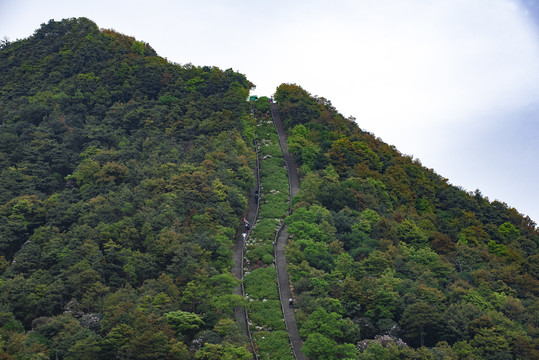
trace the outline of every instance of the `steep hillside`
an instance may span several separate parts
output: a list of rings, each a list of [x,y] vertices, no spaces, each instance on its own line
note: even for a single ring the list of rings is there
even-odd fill
[[[288,249],[289,269],[296,293],[301,336],[305,338],[304,351],[310,359],[353,357],[363,359],[423,358],[438,359],[533,359],[538,357],[537,316],[539,233],[532,221],[500,202],[489,202],[480,192],[466,193],[415,160],[360,129],[352,119],[344,119],[325,98],[314,97],[297,85],[282,84],[277,90],[275,97],[289,134],[287,147],[301,166],[301,191],[294,199],[294,212],[287,220],[292,238]],[[358,344],[356,351],[352,345],[339,353],[339,346]]]
[[[248,342],[234,318],[234,309],[246,300],[232,291],[240,283],[231,273],[233,245],[247,206],[247,195],[255,186],[253,140],[258,136],[263,156],[259,219],[247,243],[245,270],[253,337],[264,358],[291,358],[275,286],[273,262],[275,231],[288,211],[286,172],[270,119],[268,99],[263,97],[251,108],[246,100],[253,85],[243,75],[231,70],[173,64],[158,56],[149,45],[81,18],[45,23],[30,38],[0,45],[0,359],[251,359]],[[289,235],[287,257],[299,333],[304,340],[303,351],[309,359],[539,359],[538,320],[539,233],[534,222],[503,203],[486,199],[478,190],[469,194],[359,127],[353,119],[345,119],[326,99],[311,95],[297,85],[282,84],[274,94],[288,133],[288,147],[300,168],[300,191],[292,200],[293,212],[286,219]]]
[[[233,307],[244,300],[231,292],[238,282],[231,274],[233,237],[247,205],[245,196],[254,184],[252,137],[245,130],[250,121],[246,99],[252,84],[242,75],[231,70],[168,63],[148,45],[113,31],[99,29],[92,21],[82,18],[45,23],[30,38],[3,45],[0,54],[0,359],[50,358],[55,359],[111,358],[148,359],[203,359],[223,352],[235,359],[251,358],[233,318]]]

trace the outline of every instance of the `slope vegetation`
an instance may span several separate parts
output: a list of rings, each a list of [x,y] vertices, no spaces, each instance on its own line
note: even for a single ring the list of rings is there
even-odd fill
[[[293,198],[290,216],[286,171],[267,103],[256,103],[258,123],[249,114],[248,94],[253,84],[234,70],[173,64],[158,56],[149,45],[81,18],[44,23],[29,39],[0,44],[0,359],[252,359],[245,335],[234,319],[234,309],[247,307],[256,350],[262,358],[292,358],[276,285],[273,240],[284,217],[289,237],[286,253],[303,353],[310,359],[539,359],[537,300],[539,285],[539,234],[534,223],[503,203],[486,199],[478,190],[469,194],[357,126],[353,119],[344,119],[327,99],[312,96],[298,85],[282,84],[274,94],[288,135],[287,147],[300,168],[300,191]],[[257,136],[261,148],[261,185],[259,218],[246,245],[245,284],[248,301],[234,292],[240,283],[232,273],[234,243],[247,207],[247,195],[254,187],[255,152],[250,145]]]
[[[415,160],[360,129],[352,119],[344,119],[326,99],[312,96],[297,85],[283,84],[278,88],[275,96],[288,133],[288,148],[300,166],[302,179],[299,194],[293,198],[294,212],[286,220],[291,237],[287,252],[290,273],[297,298],[300,333],[305,339],[303,350],[309,359],[357,358],[362,359],[421,358],[480,359],[532,359],[538,357],[537,346],[538,243],[539,235],[534,223],[499,201],[490,202],[478,191],[466,193]]]
[[[100,29],[86,18],[45,23],[30,38],[3,45],[0,58],[0,359],[50,358],[54,359],[113,358],[130,359],[251,358],[241,333],[233,318],[234,307],[243,303],[243,298],[232,293],[238,281],[230,274],[234,236],[247,204],[245,196],[254,185],[254,152],[249,146],[254,135],[247,130],[249,107],[245,100],[252,85],[244,76],[231,70],[168,63],[146,44],[113,31]]]

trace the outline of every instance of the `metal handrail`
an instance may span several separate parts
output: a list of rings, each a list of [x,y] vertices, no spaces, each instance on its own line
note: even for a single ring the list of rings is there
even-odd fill
[[[259,196],[256,202],[257,205],[254,219],[253,226],[247,233],[245,240],[240,240],[243,242],[242,247],[241,256],[242,262],[240,271],[241,277],[241,287],[242,295],[245,300],[246,296],[244,282],[244,267],[245,255],[244,257],[246,243],[255,224],[257,219],[260,206],[260,167],[258,147],[258,144],[255,140],[256,166],[256,173],[257,189]],[[256,350],[250,329],[249,324],[249,318],[247,309],[247,305],[245,303],[244,310],[245,314],[246,324],[245,324],[248,336],[251,344],[252,352],[254,355],[256,360],[260,360]]]

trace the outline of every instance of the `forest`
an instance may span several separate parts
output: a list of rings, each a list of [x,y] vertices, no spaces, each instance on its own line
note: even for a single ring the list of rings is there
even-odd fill
[[[0,274],[0,358],[5,359],[209,359],[224,352],[223,359],[240,359],[251,356],[232,316],[235,305],[244,300],[231,293],[238,281],[230,273],[236,226],[246,207],[246,193],[254,186],[253,166],[256,152],[246,143],[249,106],[246,100],[252,85],[243,75],[231,70],[168,63],[147,44],[109,30],[103,30],[86,18],[45,23],[30,38],[4,45],[0,52]]]
[[[289,271],[297,298],[297,316],[301,334],[305,339],[303,350],[309,359],[534,359],[539,357],[537,331],[538,319],[538,252],[539,234],[534,222],[503,203],[486,199],[479,190],[469,193],[453,185],[417,160],[405,155],[359,127],[354,119],[345,119],[325,98],[313,96],[296,84],[282,84],[276,91],[275,97],[288,132],[288,150],[293,153],[300,168],[301,182],[299,194],[293,198],[293,212],[286,220],[291,235],[287,255]]]
[[[45,22],[30,38],[0,44],[0,359],[182,359],[213,360],[252,359],[252,350],[265,359],[291,359],[276,295],[272,243],[276,228],[284,222],[290,235],[286,252],[298,325],[307,359],[539,359],[538,317],[539,235],[535,222],[499,201],[490,201],[477,190],[470,194],[362,128],[360,121],[342,116],[326,98],[314,96],[296,84],[281,84],[273,96],[286,127],[288,149],[298,164],[301,184],[288,212],[288,188],[280,150],[276,143],[267,96],[250,103],[247,98],[255,85],[233,69],[172,63],[157,55],[150,45],[112,30],[102,29],[86,17]],[[246,285],[250,300],[233,292],[241,283],[231,272],[233,251],[254,185],[257,150],[265,157],[261,170],[262,191],[259,218],[246,249]],[[248,308],[255,347],[251,346],[233,313],[239,306]]]

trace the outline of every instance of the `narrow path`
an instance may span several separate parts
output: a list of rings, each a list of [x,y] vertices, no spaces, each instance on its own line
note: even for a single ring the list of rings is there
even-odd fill
[[[244,226],[242,221],[236,233],[236,243],[234,248],[232,274],[241,281],[241,285],[234,289],[234,294],[244,297],[245,293],[243,286],[243,280],[244,276],[243,271],[244,249],[245,244],[243,238]],[[259,192],[260,188],[259,166],[258,151],[254,173],[256,181],[256,183],[254,187],[248,195],[248,209],[245,217],[251,226],[255,224],[258,214],[259,205],[257,199],[256,201],[255,193]],[[249,341],[253,344],[248,324],[248,316],[245,307],[235,307],[235,318],[240,327],[242,332]],[[257,358],[253,348],[251,350]]]
[[[289,278],[286,266],[285,247],[288,240],[287,225],[283,225],[279,231],[276,238],[275,255],[276,268],[277,274],[280,298],[283,310],[283,314],[290,341],[296,360],[307,360],[302,351],[303,343],[299,334],[294,309],[288,305],[289,301],[292,295]],[[283,124],[276,104],[272,103],[270,106],[272,116],[277,132],[287,168],[290,188],[290,199],[299,192],[299,179],[297,166],[292,156],[287,152],[286,135]]]

